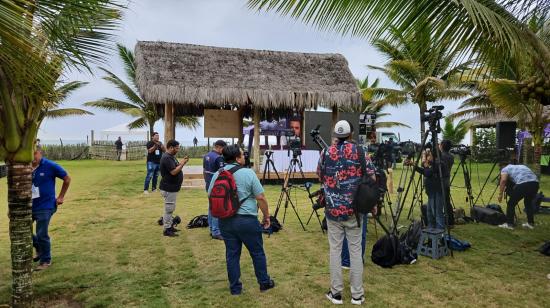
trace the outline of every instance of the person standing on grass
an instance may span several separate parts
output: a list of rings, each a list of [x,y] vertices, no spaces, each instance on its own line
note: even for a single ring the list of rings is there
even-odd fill
[[[56,211],[58,206],[64,203],[64,197],[70,185],[71,179],[66,171],[59,165],[54,162],[42,157],[41,147],[37,147],[34,153],[34,158],[32,164],[33,169],[32,178],[32,218],[35,223],[35,233],[32,237],[33,241],[33,246],[36,251],[36,255],[32,260],[39,263],[35,270],[40,271],[48,268],[51,264],[51,241],[48,233],[48,229],[51,218]],[[55,184],[56,178],[63,179],[63,184],[60,192],[56,199]]]
[[[359,150],[358,146],[351,141],[352,126],[347,120],[337,121],[332,136],[339,139],[327,149],[322,152],[319,162],[318,171],[325,194],[326,201],[325,214],[327,219],[328,235],[330,254],[330,276],[331,284],[330,289],[325,296],[334,304],[343,304],[342,294],[343,290],[342,263],[341,257],[344,238],[347,239],[350,258],[350,284],[352,298],[350,303],[360,305],[365,301],[363,283],[363,265],[361,251],[362,230],[360,226],[363,222],[363,215],[355,216],[360,214],[354,211],[353,199],[364,172],[359,155],[364,152]],[[375,206],[372,213],[376,213]]]
[[[240,257],[243,243],[248,250],[252,259],[256,277],[261,293],[275,287],[275,283],[268,274],[266,257],[263,246],[262,227],[266,229],[270,227],[270,219],[267,200],[264,194],[264,190],[254,171],[250,169],[242,167],[245,163],[245,158],[243,152],[238,145],[229,145],[224,148],[222,152],[226,165],[222,169],[229,170],[235,168],[233,175],[236,184],[238,197],[242,204],[234,216],[219,220],[219,225],[226,248],[226,264],[231,295],[239,295],[242,291],[242,284],[240,280]],[[208,192],[209,196],[220,171],[213,175]],[[262,224],[258,220],[258,207],[263,215]]]
[[[217,140],[214,144],[214,148],[208,153],[203,157],[203,172],[205,183],[206,191],[208,192],[212,177],[218,170],[224,166],[224,162],[222,154],[223,148],[227,145],[225,141],[221,140]],[[210,234],[213,239],[223,240],[219,227],[218,219],[212,216],[209,207],[208,212],[208,223],[210,231]]]
[[[165,146],[159,141],[159,136],[158,132],[154,132],[152,136],[152,140],[146,144],[147,152],[147,173],[144,184],[144,194],[148,194],[149,184],[152,179],[152,192],[155,192],[157,187],[157,182],[160,164],[160,162],[162,155],[166,150]]]
[[[115,140],[116,153],[117,157],[117,161],[120,161],[122,150],[123,143],[122,143],[120,135],[116,141]]]
[[[196,135],[193,139],[193,143],[194,147],[197,147],[198,142],[198,138],[197,140]]]
[[[506,223],[499,225],[499,227],[507,229],[513,229],[515,225],[515,208],[522,198],[524,201],[525,211],[527,218],[527,223],[522,224],[523,228],[534,229],[534,206],[533,202],[538,191],[539,187],[539,182],[537,177],[526,165],[501,164],[500,180],[498,201],[502,202],[504,190],[508,193],[507,209],[506,213],[507,219]]]
[[[173,218],[172,214],[175,212],[177,195],[181,188],[183,181],[183,175],[182,168],[190,160],[187,156],[183,158],[181,162],[176,159],[176,155],[180,149],[179,141],[173,140],[169,140],[166,146],[167,148],[160,161],[160,171],[162,178],[160,184],[160,192],[164,199],[163,231],[163,235],[171,237],[177,236],[177,231],[173,226]]]

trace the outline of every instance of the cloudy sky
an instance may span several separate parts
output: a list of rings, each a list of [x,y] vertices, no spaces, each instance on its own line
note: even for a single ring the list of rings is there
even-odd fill
[[[393,87],[392,83],[380,73],[368,69],[366,65],[383,65],[385,59],[372,48],[367,41],[353,38],[344,38],[334,33],[321,32],[300,22],[281,17],[275,14],[260,13],[247,9],[245,0],[133,0],[124,16],[118,39],[123,44],[133,49],[138,40],[155,40],[227,47],[305,52],[330,53],[341,53],[347,58],[352,72],[357,78],[380,78],[382,87]],[[44,121],[38,137],[44,140],[85,140],[92,129],[98,135],[101,130],[129,122],[131,118],[118,113],[102,111],[95,109],[95,116],[49,120]],[[102,72],[95,68],[94,74],[72,72],[68,72],[65,79],[87,81],[91,83],[67,99],[64,107],[78,107],[84,102],[106,97],[123,99],[116,89],[101,79]],[[419,126],[416,106],[409,105],[398,109],[387,108],[392,115],[386,120],[399,121],[409,124],[413,129],[396,129],[400,134],[402,140],[419,140]],[[190,142],[194,136],[202,140],[202,127],[193,132],[178,129],[176,133],[177,139],[186,143]],[[121,62],[114,55],[108,59],[107,67],[117,75],[124,76]],[[447,103],[445,113],[452,111],[457,107],[458,103]],[[162,131],[162,125],[159,121],[155,129]]]

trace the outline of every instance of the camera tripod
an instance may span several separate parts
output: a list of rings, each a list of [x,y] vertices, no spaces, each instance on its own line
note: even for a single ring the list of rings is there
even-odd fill
[[[296,187],[294,186],[292,181],[295,177],[296,173],[299,171],[302,179],[306,179],[302,169],[300,155],[293,155],[293,156],[286,171],[280,194],[274,215],[275,219],[276,218],[284,200],[284,210],[282,223],[284,224],[286,218],[286,214],[289,203],[304,231],[306,230],[304,225],[298,213],[295,205],[290,195],[291,190]]]
[[[311,193],[311,188],[313,184],[310,182],[306,182],[304,186],[308,194],[308,198],[310,199],[312,206],[312,211],[305,225],[309,225],[314,213],[319,223],[322,232],[324,235],[324,230],[320,214],[319,215],[318,210],[324,207],[323,205],[317,203],[313,198],[320,196],[323,192],[323,190],[321,189],[315,192]]]
[[[262,185],[265,183],[266,177],[266,173],[267,175],[267,179],[271,179],[271,168],[272,168],[276,175],[278,180],[280,181],[281,179],[272,159],[273,151],[269,150],[268,150],[264,153],[267,159],[264,166],[263,175],[261,183]]]
[[[471,182],[471,166],[466,163],[467,155],[461,154],[459,154],[460,158],[460,162],[456,168],[450,182],[451,186],[459,170],[462,169],[466,191],[467,193],[466,201],[467,201],[471,209],[474,205],[475,204],[473,194]]]

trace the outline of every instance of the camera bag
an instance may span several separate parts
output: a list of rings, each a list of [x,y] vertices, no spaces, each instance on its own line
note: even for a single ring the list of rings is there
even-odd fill
[[[471,209],[470,215],[475,221],[489,224],[494,225],[498,225],[502,224],[506,222],[506,217],[503,213],[491,208],[481,207],[477,206],[473,206]]]
[[[358,213],[362,214],[366,214],[370,212],[378,203],[380,199],[381,193],[379,186],[376,180],[372,179],[366,172],[367,168],[364,150],[359,146],[357,148],[363,174],[361,180],[359,184],[353,201],[354,207]]]

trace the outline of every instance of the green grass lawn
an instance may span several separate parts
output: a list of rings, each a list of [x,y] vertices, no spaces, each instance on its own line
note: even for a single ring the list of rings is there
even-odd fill
[[[163,211],[161,194],[142,195],[145,162],[72,161],[61,163],[69,172],[73,180],[65,202],[54,216],[51,223],[53,265],[50,269],[33,275],[35,297],[41,306],[68,306],[81,304],[85,306],[134,306],[157,307],[173,306],[266,307],[306,307],[330,306],[324,295],[329,286],[328,244],[316,221],[312,221],[305,232],[301,230],[294,214],[289,210],[283,231],[264,239],[269,272],[277,284],[276,288],[265,293],[260,293],[254,277],[251,261],[245,248],[241,259],[244,293],[240,296],[229,296],[223,242],[211,240],[207,229],[183,229],[179,238],[164,238],[156,221]],[[420,257],[417,264],[398,266],[392,269],[383,269],[370,262],[370,251],[376,239],[373,224],[369,225],[367,256],[364,275],[367,305],[376,307],[399,306],[453,306],[474,307],[481,306],[550,307],[550,281],[545,277],[550,271],[550,259],[535,251],[546,240],[550,240],[550,216],[538,215],[536,230],[529,231],[519,228],[514,231],[504,230],[485,224],[458,225],[452,232],[459,238],[470,241],[473,246],[470,250],[437,260]],[[11,278],[7,216],[0,215],[0,306],[10,302]],[[186,223],[194,216],[206,213],[207,197],[202,189],[180,191],[176,212]],[[298,212],[305,221],[311,212],[305,193],[296,192]],[[267,194],[272,213],[279,195],[279,186],[266,186]],[[490,165],[481,165],[479,179],[475,171],[473,177],[474,191],[478,191],[479,180],[484,180]],[[452,196],[459,207],[465,207],[463,188],[454,188]],[[0,196],[6,210],[6,178],[0,180]],[[541,186],[550,195],[550,177],[545,176]],[[346,277],[345,303],[349,305],[349,285]],[[486,203],[495,186],[491,183],[484,198]],[[401,172],[397,170],[393,180],[396,186]],[[463,183],[461,173],[454,183]],[[378,237],[383,234],[378,227]]]

